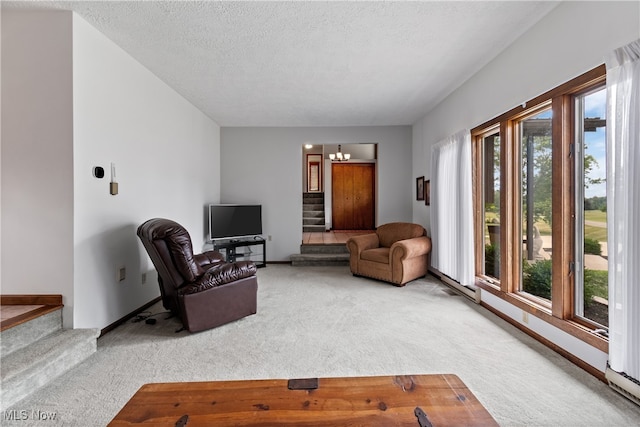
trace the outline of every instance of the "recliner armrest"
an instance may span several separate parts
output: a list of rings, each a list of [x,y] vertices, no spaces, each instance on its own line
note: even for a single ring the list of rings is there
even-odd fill
[[[254,276],[257,271],[255,263],[251,261],[240,261],[233,263],[222,263],[211,268],[204,273],[199,279],[180,288],[178,293],[180,295],[192,294],[204,291],[211,288],[216,287],[234,282],[243,278]]]
[[[208,269],[225,261],[225,257],[218,251],[214,250],[210,250],[193,256],[194,261],[201,270],[204,271],[208,270]]]

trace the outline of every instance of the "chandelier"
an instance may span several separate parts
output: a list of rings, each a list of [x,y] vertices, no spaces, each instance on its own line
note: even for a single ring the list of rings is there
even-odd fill
[[[351,158],[349,153],[344,153],[344,155],[341,151],[341,145],[338,145],[338,149],[337,153],[331,153],[330,152],[329,157],[331,161],[339,161],[339,162],[343,161],[347,161]]]

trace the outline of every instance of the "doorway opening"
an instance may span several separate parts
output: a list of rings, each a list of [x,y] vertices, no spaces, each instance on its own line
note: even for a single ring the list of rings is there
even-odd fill
[[[302,208],[303,218],[303,244],[342,244],[353,235],[369,233],[376,227],[377,175],[377,143],[337,144],[321,144],[306,143],[303,148],[303,204]]]

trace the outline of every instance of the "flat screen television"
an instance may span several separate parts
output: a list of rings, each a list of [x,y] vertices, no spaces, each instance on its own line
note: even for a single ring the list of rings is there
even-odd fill
[[[261,205],[220,204],[209,204],[209,236],[210,240],[223,239],[228,239],[258,235],[262,235]]]

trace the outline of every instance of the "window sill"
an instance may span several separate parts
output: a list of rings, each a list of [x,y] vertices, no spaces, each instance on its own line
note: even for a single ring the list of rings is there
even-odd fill
[[[558,318],[553,316],[548,308],[537,304],[530,300],[522,297],[516,294],[506,293],[502,291],[495,285],[486,281],[481,278],[477,278],[476,285],[482,289],[503,300],[569,334],[603,352],[608,353],[609,350],[608,339],[597,334],[591,329],[583,325],[572,320]]]

